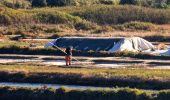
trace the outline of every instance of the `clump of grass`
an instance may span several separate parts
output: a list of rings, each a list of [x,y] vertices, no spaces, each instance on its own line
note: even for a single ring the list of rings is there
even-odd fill
[[[77,22],[75,25],[75,29],[78,30],[89,30],[96,29],[98,26],[99,25],[93,24],[90,22],[83,20],[81,22]]]
[[[142,30],[151,31],[156,29],[156,25],[152,24],[153,23],[143,22],[139,22],[135,21],[133,22],[128,22],[121,25],[117,25],[119,26],[115,27],[121,30]]]
[[[95,29],[94,29],[93,33],[101,33],[110,32],[114,31],[114,28],[108,25],[106,26],[100,26]]]

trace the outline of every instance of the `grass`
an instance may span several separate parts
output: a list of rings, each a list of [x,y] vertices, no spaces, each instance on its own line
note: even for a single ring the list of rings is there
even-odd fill
[[[129,5],[104,5],[98,4],[100,5],[96,5],[90,6],[89,5],[83,6],[78,6],[56,7],[52,7],[25,9],[12,9],[4,7],[1,8],[0,21],[1,26],[5,26],[10,27],[1,30],[4,35],[8,34],[8,33],[25,35],[23,37],[39,37],[46,36],[42,38],[45,38],[57,34],[57,36],[94,36],[139,36],[143,37],[148,36],[147,39],[152,40],[153,35],[158,35],[166,37],[169,37],[169,28],[165,29],[161,24],[168,24],[170,19],[169,15],[170,9],[158,9],[141,7]],[[165,38],[166,41],[169,41],[169,38]],[[161,40],[162,41],[164,40],[158,38],[157,41]],[[34,33],[36,33],[43,35],[41,36]],[[149,32],[153,30],[155,32]]]
[[[13,45],[15,45],[19,47],[28,47],[29,45],[29,43],[23,42],[9,41],[3,41],[2,43],[1,41],[0,47],[8,46]]]
[[[15,20],[20,20],[20,22],[24,21],[22,22],[33,20],[38,20],[32,17],[32,15],[35,15],[39,13],[47,14],[45,13],[53,14],[53,16],[58,16],[52,19],[56,20],[58,18],[60,19],[67,18],[67,20],[72,21],[74,21],[74,19],[78,20],[77,16],[79,16],[81,20],[82,19],[86,19],[86,21],[94,22],[100,24],[104,25],[109,24],[116,24],[123,23],[131,21],[151,22],[154,23],[161,24],[165,24],[169,23],[170,20],[169,15],[170,10],[164,10],[148,8],[143,7],[131,6],[125,6],[101,5],[94,5],[96,6],[95,8],[92,6],[73,7],[59,8],[39,8],[28,10],[29,9],[21,10],[16,10],[8,8],[4,8],[2,9],[6,9],[2,15],[9,17],[8,19],[12,19],[10,20],[15,23]],[[50,23],[50,21],[45,22],[45,18],[43,22]],[[44,17],[48,19],[49,16],[46,16]],[[37,19],[40,20],[42,19]],[[165,20],[160,20],[163,19]]]
[[[44,83],[61,84],[80,85],[84,85],[113,87],[117,86],[122,87],[143,88],[141,89],[154,89],[158,90],[163,89],[168,89],[170,88],[169,84],[169,80],[170,70],[147,69],[117,69],[99,68],[101,69],[95,68],[62,68],[54,66],[49,67],[49,66],[28,65],[0,65],[1,69],[0,70],[0,81],[7,82],[14,82],[35,83]]]
[[[88,9],[82,10],[79,12],[75,12],[74,15],[77,15],[81,17],[81,18],[85,18],[87,20],[91,20],[89,21],[95,22],[99,24],[118,24],[133,21],[149,22],[158,24],[162,24],[169,23],[169,15],[166,13],[170,11],[170,10],[164,10],[148,8],[143,8],[135,6],[99,6],[99,5],[94,8],[92,10],[92,6],[87,8]],[[162,20],[163,19],[165,20]]]
[[[104,89],[70,89],[62,87],[57,89],[44,87],[38,88],[17,87],[7,87],[1,86],[0,89],[1,94],[0,99],[7,100],[12,100],[10,99],[16,100],[20,99],[21,100],[35,100],[33,99],[40,100],[92,100],[90,99],[97,100],[113,100],[114,97],[114,100],[169,100],[170,92],[170,90],[165,90],[154,92],[156,91],[148,91],[136,89],[126,88],[122,88]]]
[[[151,23],[142,22],[138,22],[134,21],[135,22],[130,22],[122,24],[123,25],[119,25],[115,28],[117,28],[121,30],[140,30],[151,31],[156,29],[156,25],[155,25]]]
[[[17,99],[24,100],[35,100],[33,99],[40,100],[92,100],[90,99],[97,100],[112,100],[114,97],[114,100],[153,100],[168,100],[169,92],[169,90],[165,92],[166,91],[159,91],[158,93],[154,92],[147,91],[135,89],[125,88],[107,89],[89,89],[85,90],[79,89],[71,89],[61,88],[57,89],[49,88],[26,88],[8,87],[0,87],[1,94],[0,99],[11,100],[11,98],[14,100],[19,100]],[[164,99],[160,96],[164,95]]]
[[[14,72],[21,71],[31,73],[58,73],[69,74],[67,73],[82,74],[84,76],[89,76],[87,75],[94,76],[108,77],[118,77],[116,76],[129,78],[132,77],[138,77],[144,79],[153,79],[155,78],[160,80],[169,79],[170,71],[170,70],[166,70],[152,69],[148,70],[144,69],[109,69],[105,68],[97,69],[99,68],[94,69],[80,68],[62,68],[56,67],[40,66],[36,66],[18,65],[0,65],[1,68],[0,71]]]

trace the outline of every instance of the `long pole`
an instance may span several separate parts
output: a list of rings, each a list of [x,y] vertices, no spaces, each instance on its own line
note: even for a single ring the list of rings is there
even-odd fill
[[[60,48],[53,43],[51,41],[50,44],[51,44],[59,50],[63,52],[64,54],[68,54]],[[77,61],[78,61],[78,62],[83,64],[83,62],[82,62],[77,59],[73,57],[72,58]]]

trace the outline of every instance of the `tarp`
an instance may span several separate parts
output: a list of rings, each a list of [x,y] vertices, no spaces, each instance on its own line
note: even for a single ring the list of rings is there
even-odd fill
[[[144,53],[156,55],[161,55],[170,56],[170,47],[169,49],[161,50],[153,50],[155,51],[148,50],[142,52]]]
[[[120,41],[114,46],[109,50],[110,52],[121,51],[125,50],[132,51],[138,51],[153,50],[155,48],[153,44],[141,38],[137,37],[133,37],[131,38],[125,38]]]
[[[169,48],[165,50],[166,51],[159,54],[163,55],[170,55],[170,46]]]
[[[53,41],[51,42],[53,43],[48,43],[45,47],[53,46],[51,45],[53,44],[61,48],[65,48],[70,46],[74,48],[73,49],[84,51],[90,51],[88,50],[99,51],[108,51],[116,44],[121,40],[124,38],[112,38],[96,37],[61,37],[63,38],[59,38]]]
[[[61,48],[65,48],[72,45],[73,49],[85,51],[93,50],[94,51],[104,51],[113,52],[126,50],[131,51],[138,51],[149,50],[154,49],[154,46],[149,42],[141,38],[137,37],[127,38],[123,38],[107,37],[61,37],[63,38],[59,38],[54,41],[51,42],[53,43],[49,43],[44,47],[48,47],[53,45],[53,44]]]

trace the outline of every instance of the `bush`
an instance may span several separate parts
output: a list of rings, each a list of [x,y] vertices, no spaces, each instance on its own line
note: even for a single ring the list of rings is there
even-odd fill
[[[49,7],[50,6],[71,6],[69,5],[74,6],[88,5],[97,4],[108,4],[106,5],[115,4],[119,4],[119,0],[46,0]]]
[[[2,2],[2,4],[10,8],[30,8],[31,4],[29,1],[25,0],[13,0],[15,1],[11,0],[4,0],[2,1],[0,1],[1,2]]]
[[[38,22],[45,23],[58,24],[71,23],[75,23],[77,21],[82,20],[78,17],[75,17],[69,14],[64,13],[60,12],[54,12],[56,13],[50,12],[42,12],[40,13],[36,13],[38,14],[34,15],[35,20],[38,20]]]
[[[47,4],[46,0],[32,0],[32,6],[35,7],[43,7],[47,6]]]
[[[0,14],[0,25],[8,25],[12,23],[10,22],[12,22],[10,17],[8,15]]]
[[[47,0],[48,4],[48,6],[65,6],[70,4],[71,0]]]
[[[43,30],[47,33],[53,33],[62,32],[60,29],[56,28],[48,28],[45,30]]]
[[[115,28],[118,28],[122,30],[128,30],[126,29],[135,30],[149,30],[147,31],[155,30],[155,26],[156,27],[154,24],[146,22],[139,22],[133,21],[135,22],[130,22],[122,24],[123,25],[119,25]]]
[[[99,0],[100,4],[105,4],[109,5],[113,4],[117,5],[115,4],[119,4],[120,0]]]
[[[80,22],[79,22],[74,25],[76,30],[89,30],[94,29],[98,26],[96,25],[91,23],[84,20]]]

